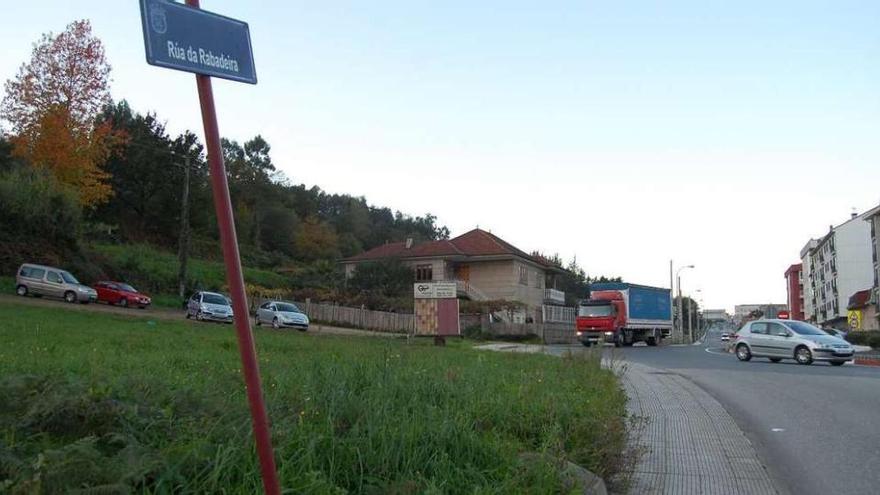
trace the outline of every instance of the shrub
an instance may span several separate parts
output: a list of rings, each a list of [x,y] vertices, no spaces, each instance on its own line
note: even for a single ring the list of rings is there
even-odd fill
[[[56,182],[51,176],[39,170],[29,169],[19,169],[0,175],[0,224],[4,225],[0,234],[7,240],[25,240],[38,239],[68,247],[76,246],[76,227],[79,223],[81,214],[75,195]]]
[[[852,344],[857,345],[865,345],[874,348],[880,348],[880,331],[851,331],[846,336],[846,340]]]

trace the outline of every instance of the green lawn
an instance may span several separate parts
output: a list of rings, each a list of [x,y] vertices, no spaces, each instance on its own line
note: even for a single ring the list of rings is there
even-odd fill
[[[526,466],[516,461],[520,452],[543,452],[581,464],[603,476],[612,475],[625,445],[625,396],[614,374],[599,368],[597,360],[476,352],[460,341],[440,349],[425,341],[338,337],[260,330],[256,339],[281,480],[289,493],[555,493],[561,489],[556,467],[552,463]],[[144,319],[0,303],[0,493],[65,493],[84,487],[102,487],[93,493],[257,493],[260,486],[233,327],[185,322],[155,322]]]

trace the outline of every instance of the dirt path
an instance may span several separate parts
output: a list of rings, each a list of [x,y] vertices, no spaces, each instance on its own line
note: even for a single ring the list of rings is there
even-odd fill
[[[5,294],[0,294],[0,303],[15,304],[17,305],[60,309],[85,312],[119,315],[128,317],[152,319],[166,321],[185,321],[184,311],[161,307],[152,307],[144,309],[128,308],[101,303],[81,304],[71,304],[59,299],[44,297],[40,298],[32,297],[23,297]],[[356,336],[384,337],[389,338],[401,338],[406,336],[399,334],[338,327],[316,323],[312,323],[309,329],[309,333],[318,335],[322,334]]]

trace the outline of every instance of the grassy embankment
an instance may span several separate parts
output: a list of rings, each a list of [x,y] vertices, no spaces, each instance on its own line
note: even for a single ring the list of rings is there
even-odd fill
[[[105,269],[124,281],[132,284],[140,290],[150,293],[156,306],[179,307],[181,302],[176,292],[179,265],[176,253],[162,251],[152,246],[140,244],[117,245],[97,244],[91,247],[100,257]],[[206,290],[221,290],[226,284],[225,268],[222,262],[191,258],[188,263],[188,285]],[[289,288],[291,282],[282,275],[266,270],[244,267],[244,276],[247,283],[271,289],[278,288]]]
[[[296,493],[548,493],[559,491],[560,481],[556,464],[524,465],[517,460],[520,452],[542,452],[576,462],[604,476],[612,475],[625,445],[625,396],[614,374],[601,369],[596,360],[473,351],[461,342],[439,349],[420,341],[336,337],[258,330],[256,339],[281,480],[285,488]],[[230,326],[184,322],[152,322],[145,319],[0,303],[0,469],[0,493],[62,493],[85,487],[102,487],[101,493],[136,491],[147,493],[257,493],[260,485],[234,335]]]

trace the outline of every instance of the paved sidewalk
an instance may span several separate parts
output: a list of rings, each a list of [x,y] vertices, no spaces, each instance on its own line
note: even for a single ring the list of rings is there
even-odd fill
[[[777,494],[776,489],[751,444],[726,411],[718,402],[692,382],[678,375],[630,362],[625,362],[624,383],[629,398],[628,409],[630,414],[644,419],[631,438],[631,445],[641,453],[640,460],[633,470],[630,493],[634,495],[649,494]]]

